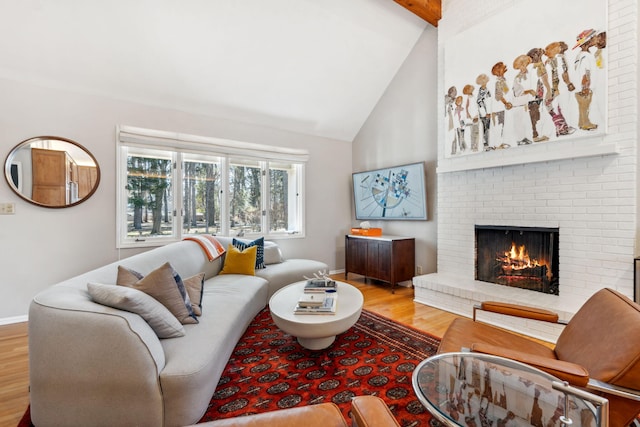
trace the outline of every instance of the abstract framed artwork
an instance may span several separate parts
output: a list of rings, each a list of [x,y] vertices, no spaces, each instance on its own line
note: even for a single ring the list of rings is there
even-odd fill
[[[606,130],[607,80],[607,59],[606,40],[607,2],[603,0],[525,0],[482,21],[447,41],[444,47],[444,105],[444,157],[450,158],[498,150],[603,134]]]
[[[422,162],[393,167],[360,172],[352,174],[355,215],[358,220],[427,220],[425,180],[424,164]]]

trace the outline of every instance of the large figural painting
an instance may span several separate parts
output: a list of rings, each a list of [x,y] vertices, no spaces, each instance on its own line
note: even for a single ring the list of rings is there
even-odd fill
[[[452,157],[589,136],[604,133],[606,126],[606,0],[523,0],[452,38],[444,47],[445,65],[444,79],[445,95],[444,126],[445,140],[444,157]]]

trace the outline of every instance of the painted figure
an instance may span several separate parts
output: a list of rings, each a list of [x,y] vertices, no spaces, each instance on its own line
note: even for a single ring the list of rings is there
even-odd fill
[[[567,87],[568,91],[571,92],[575,90],[575,85],[571,82],[568,71],[568,65],[566,57],[566,52],[568,49],[568,45],[564,41],[560,41],[560,52],[558,55],[560,62],[562,70],[562,78]]]
[[[447,133],[448,137],[447,139],[448,141],[452,134],[453,139],[451,143],[451,154],[455,154],[456,146],[456,136],[454,130],[455,128],[454,123],[454,119],[455,101],[457,94],[457,90],[455,86],[451,86],[448,90],[445,96],[445,116],[448,121]]]
[[[507,411],[507,414],[504,419],[498,419],[496,425],[498,427],[508,427],[515,426],[515,415],[512,411]]]
[[[545,65],[549,67],[551,78],[551,89],[549,95],[545,99],[545,106],[553,121],[555,128],[556,136],[568,135],[575,132],[575,128],[569,126],[562,112],[560,97],[560,86],[561,68],[558,63],[561,58],[559,57],[562,51],[562,46],[560,42],[551,42],[545,49],[545,54],[548,58]]]
[[[539,404],[539,400],[540,390],[536,387],[534,391],[534,399],[531,411],[530,418],[530,424],[535,427],[544,427],[542,419],[543,415],[543,411]]]
[[[473,94],[475,88],[472,84],[468,84],[463,87],[463,93],[465,96],[464,106],[465,110],[465,117],[464,122],[466,127],[470,129],[470,145],[471,151],[476,152],[478,151],[479,139],[480,134],[479,129],[477,106],[476,102],[472,102]]]
[[[532,79],[529,78],[528,67],[531,63],[531,58],[527,55],[520,55],[514,59],[513,66],[518,72],[514,79],[513,88],[513,130],[517,145],[528,145],[532,143],[530,139],[526,124],[526,119],[528,115],[528,106],[535,99],[536,92],[531,86]]]
[[[462,152],[466,150],[467,147],[465,139],[465,121],[463,102],[463,96],[457,96],[455,100],[454,115],[454,125],[456,133],[457,148]],[[452,154],[456,154],[455,141],[454,143],[454,147],[452,147]]]
[[[476,78],[476,82],[479,86],[478,94],[476,100],[479,120],[482,125],[482,134],[484,150],[487,151],[494,149],[490,145],[490,138],[489,136],[492,110],[491,112],[491,94],[486,84],[489,82],[489,77],[485,74],[481,74]]]
[[[575,64],[575,68],[578,74],[580,81],[580,91],[575,94],[578,105],[579,114],[578,123],[579,128],[583,130],[593,130],[597,129],[598,125],[591,122],[589,116],[593,95],[593,91],[591,87],[592,79],[592,74],[596,66],[594,57],[589,50],[592,40],[596,34],[596,30],[590,29],[582,32],[577,36],[574,49],[580,47],[581,50],[576,57]]]
[[[592,45],[596,47],[596,52],[594,53],[594,57],[596,62],[596,66],[600,69],[604,69],[604,60],[603,49],[606,48],[606,32],[601,32],[595,35],[594,37]]]
[[[498,62],[493,66],[491,71],[494,76],[496,76],[495,89],[495,101],[492,115],[493,121],[494,137],[495,135],[494,144],[500,148],[506,148],[510,145],[503,142],[505,122],[505,110],[510,110],[512,106],[511,102],[508,101],[506,96],[509,90],[506,80],[504,76],[507,70],[507,66],[502,62]]]
[[[529,110],[532,130],[533,142],[539,142],[546,141],[550,138],[544,135],[540,135],[538,131],[538,125],[541,119],[540,106],[543,102],[545,98],[550,92],[550,87],[546,70],[542,61],[543,50],[540,48],[532,48],[527,54],[531,59],[533,67],[536,71],[537,78],[535,90],[535,99],[529,103]]]

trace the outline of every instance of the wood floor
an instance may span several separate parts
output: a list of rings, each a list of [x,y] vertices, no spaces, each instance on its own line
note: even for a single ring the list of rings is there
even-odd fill
[[[28,354],[27,331],[27,322],[0,326],[0,426],[17,426],[28,405]]]
[[[20,323],[0,327],[0,426],[16,426],[22,417],[29,403],[28,380],[28,356],[27,323]],[[357,279],[347,281],[362,290],[364,297],[364,307],[369,310],[400,322],[428,332],[436,336],[441,336],[449,325],[457,316],[450,313],[432,308],[413,302],[413,289],[404,287],[396,287],[395,293],[391,294],[389,285],[367,282],[354,276]],[[332,276],[336,279],[344,281],[344,274],[340,274]]]

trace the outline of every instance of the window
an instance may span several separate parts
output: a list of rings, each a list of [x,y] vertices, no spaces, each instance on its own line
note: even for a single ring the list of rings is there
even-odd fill
[[[183,217],[182,226],[183,234],[197,234],[201,233],[212,234],[222,234],[221,212],[222,178],[222,157],[190,154],[183,154],[183,186]]]
[[[172,236],[174,232],[173,227],[173,192],[172,183],[174,156],[171,152],[149,149],[132,149],[127,155],[126,166],[126,206],[127,226],[126,237],[135,241],[143,241],[152,237]]]
[[[304,166],[307,158],[306,151],[163,132],[121,126],[118,130],[118,242],[119,247],[152,246],[180,240],[187,235],[206,234],[278,237],[304,236],[303,205]]]
[[[263,169],[258,161],[242,160],[231,159],[229,169],[229,221],[232,234],[261,233],[263,229],[262,224],[263,203],[262,200],[262,177]]]
[[[269,170],[269,233],[280,233],[292,229],[291,224],[296,224],[302,221],[300,217],[302,210],[301,201],[297,194],[301,185],[301,168],[294,164],[271,162]]]

